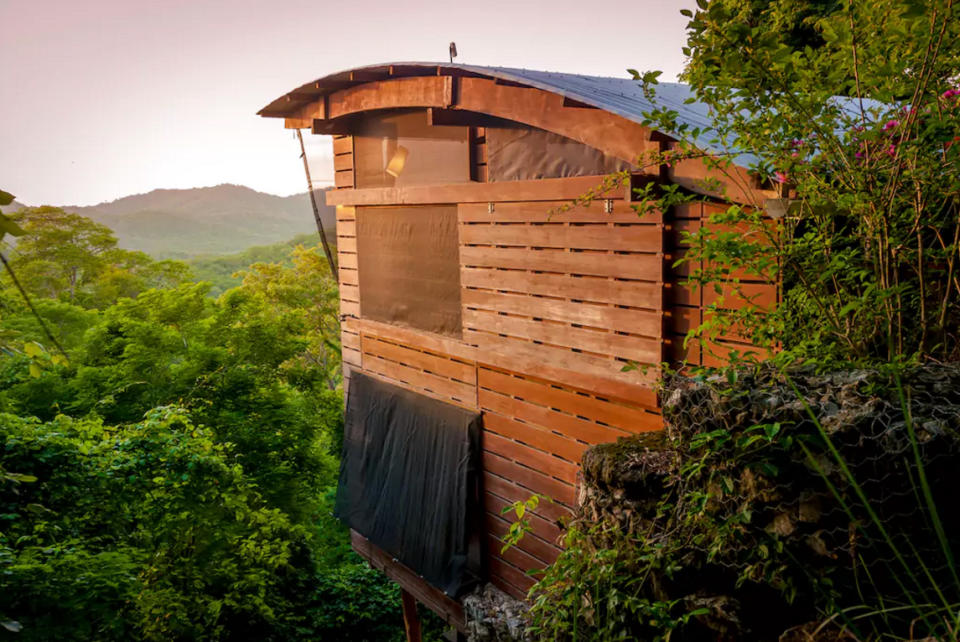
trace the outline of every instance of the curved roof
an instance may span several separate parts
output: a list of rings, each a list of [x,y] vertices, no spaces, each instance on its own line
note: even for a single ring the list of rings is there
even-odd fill
[[[554,93],[574,101],[604,110],[641,124],[646,118],[645,114],[657,108],[666,108],[676,112],[678,121],[708,131],[711,123],[708,107],[697,100],[689,86],[681,83],[658,83],[654,103],[644,94],[641,84],[632,78],[603,77],[503,67],[491,67],[453,63],[399,62],[360,67],[331,74],[306,84],[274,101],[257,113],[263,116],[285,116],[323,95],[361,83],[394,77],[436,75],[467,75],[501,80],[516,83]],[[708,138],[706,133],[690,142],[702,149],[718,153],[729,153],[731,150]],[[756,162],[756,158],[749,154],[742,154],[733,159],[735,164],[746,167]]]

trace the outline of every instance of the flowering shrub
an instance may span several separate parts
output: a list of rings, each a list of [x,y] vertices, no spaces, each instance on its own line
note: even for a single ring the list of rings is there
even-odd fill
[[[722,192],[736,203],[687,240],[694,284],[724,293],[694,338],[709,339],[737,332],[762,349],[781,350],[784,360],[811,358],[833,362],[870,362],[909,358],[954,359],[960,357],[960,112],[960,79],[956,72],[960,53],[960,17],[953,1],[903,2],[898,0],[854,1],[805,23],[823,43],[816,48],[791,46],[772,24],[785,3],[774,3],[745,17],[742,1],[714,0],[690,15],[688,51],[693,57],[685,76],[713,117],[709,130],[680,123],[675,110],[660,108],[649,113],[649,123],[684,140],[710,141],[711,153],[690,142],[648,156],[646,163],[677,163],[697,157],[728,179],[703,182],[702,191]],[[769,311],[752,304],[735,310],[724,302],[734,295],[750,300],[741,283],[750,279],[771,280],[781,285],[781,304]],[[757,184],[745,185],[732,160],[746,154]],[[675,206],[678,196],[646,193],[651,208]],[[657,73],[637,74],[655,99]],[[771,203],[787,215],[773,219]],[[704,197],[685,194],[687,201]]]

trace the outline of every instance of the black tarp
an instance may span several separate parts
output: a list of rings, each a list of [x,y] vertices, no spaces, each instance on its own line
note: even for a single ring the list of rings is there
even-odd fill
[[[339,484],[335,508],[338,519],[454,598],[481,578],[478,459],[481,415],[386,383],[355,371],[349,387]]]
[[[486,135],[487,169],[490,182],[526,180],[608,174],[630,168],[630,164],[579,142],[554,133],[534,128],[522,127],[487,127]]]

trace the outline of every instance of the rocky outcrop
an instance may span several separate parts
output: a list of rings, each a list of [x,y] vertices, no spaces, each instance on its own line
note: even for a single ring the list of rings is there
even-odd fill
[[[478,588],[462,599],[467,629],[468,642],[520,642],[534,639],[528,634],[529,614],[527,603],[511,597],[490,584]]]

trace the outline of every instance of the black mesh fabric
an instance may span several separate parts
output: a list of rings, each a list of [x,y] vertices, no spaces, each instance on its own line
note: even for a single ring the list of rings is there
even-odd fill
[[[481,415],[395,386],[355,371],[349,387],[339,484],[335,511],[339,519],[453,598],[480,579],[480,556],[478,462]]]

